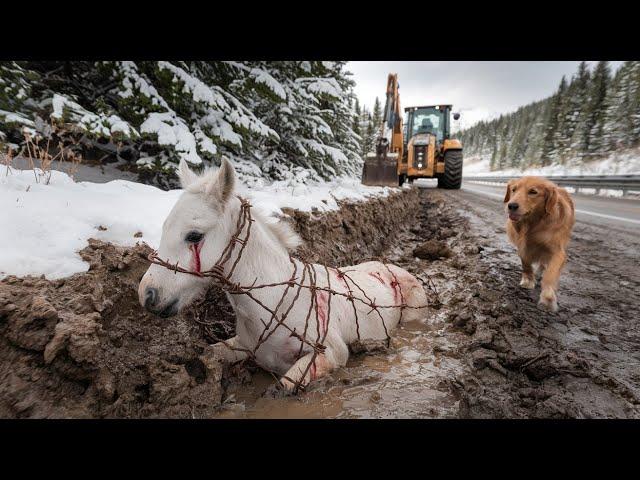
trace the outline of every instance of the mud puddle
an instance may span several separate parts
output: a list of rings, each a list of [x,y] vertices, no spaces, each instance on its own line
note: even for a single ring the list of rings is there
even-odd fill
[[[458,293],[470,280],[460,273],[468,256],[478,252],[470,251],[461,240],[463,229],[442,215],[442,204],[430,200],[428,194],[418,191],[418,201],[410,206],[411,215],[398,229],[392,245],[380,253],[379,257],[408,269],[424,282],[430,301],[430,307],[426,309],[423,320],[404,324],[392,333],[391,345],[386,351],[351,355],[346,366],[335,371],[327,377],[313,383],[304,394],[282,398],[272,398],[265,392],[275,380],[259,370],[249,375],[245,369],[230,380],[219,416],[223,418],[449,418],[458,416],[460,407],[455,385],[456,380],[467,368],[458,348],[465,337],[464,328],[451,322],[451,311],[459,303]],[[356,263],[370,258],[355,258]],[[426,258],[416,258],[416,254]]]
[[[274,381],[272,377],[263,373],[257,373],[247,380],[248,384],[229,389],[220,414],[220,418],[407,418],[456,417],[458,410],[458,401],[452,394],[446,378],[452,377],[461,370],[460,360],[447,355],[454,347],[444,341],[440,343],[441,350],[433,352],[432,337],[438,334],[436,325],[413,322],[404,325],[396,331],[388,353],[352,355],[345,367],[334,371],[331,375],[312,385],[308,391],[301,395],[282,398],[270,398],[262,394]]]
[[[136,287],[147,266],[144,247],[128,249],[93,241],[81,254],[91,265],[89,272],[54,281],[31,277],[0,280],[0,417],[59,418],[148,417],[205,418],[640,418],[640,309],[637,238],[590,225],[576,224],[565,273],[561,276],[558,314],[548,314],[537,307],[538,290],[519,289],[520,266],[516,253],[506,241],[501,205],[465,192],[413,188],[385,197],[343,206],[338,212],[287,212],[306,243],[299,254],[314,262],[343,267],[377,257],[403,267],[423,281],[431,303],[422,321],[403,325],[392,334],[393,340],[388,351],[350,356],[348,364],[294,397],[275,397],[266,392],[275,380],[254,365],[240,365],[222,368],[207,346],[235,335],[233,311],[221,292],[212,288],[201,302],[177,318],[162,319],[146,314],[137,302]]]

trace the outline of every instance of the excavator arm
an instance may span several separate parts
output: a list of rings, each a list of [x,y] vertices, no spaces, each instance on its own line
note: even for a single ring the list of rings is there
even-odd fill
[[[387,84],[386,99],[383,117],[379,129],[379,133],[376,142],[376,154],[368,154],[364,160],[362,183],[366,185],[375,185],[398,186],[398,170],[399,162],[402,157],[404,145],[403,140],[403,126],[397,74],[389,74]]]
[[[400,158],[402,157],[402,152],[404,144],[403,139],[403,123],[400,103],[399,88],[397,74],[389,74],[388,77],[385,108],[383,119],[380,129],[379,140],[385,138],[390,146],[390,152],[394,153],[398,153]]]

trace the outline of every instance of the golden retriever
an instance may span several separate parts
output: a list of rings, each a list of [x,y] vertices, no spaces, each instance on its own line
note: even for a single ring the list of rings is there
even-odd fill
[[[558,308],[556,291],[561,270],[566,260],[566,248],[570,240],[571,232],[575,223],[575,213],[574,204],[567,191],[544,178],[532,176],[526,176],[508,182],[504,202],[508,217],[506,229],[509,240],[517,248],[523,270],[520,286],[530,289],[535,287],[536,279],[533,269],[534,264],[543,273],[541,283],[541,292],[538,304],[552,312],[556,312]]]

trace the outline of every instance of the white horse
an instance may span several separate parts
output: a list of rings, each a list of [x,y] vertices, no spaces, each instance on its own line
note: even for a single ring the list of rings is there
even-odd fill
[[[306,269],[301,261],[290,258],[289,252],[302,242],[287,224],[264,216],[252,208],[250,212],[253,220],[249,239],[230,278],[233,283],[242,285],[281,283],[277,286],[252,290],[252,296],[266,307],[278,313],[275,317],[248,295],[226,293],[237,317],[236,337],[214,345],[215,351],[228,363],[240,361],[251,355],[260,366],[281,376],[280,381],[287,391],[304,385],[347,363],[350,344],[357,340],[384,340],[401,319],[409,321],[421,318],[427,302],[426,293],[418,280],[402,268],[373,261],[339,269],[314,264]],[[184,191],[165,221],[157,257],[190,270],[204,272],[212,268],[238,228],[238,218],[242,213],[241,200],[234,195],[235,173],[233,166],[224,158],[221,167],[198,176],[183,161],[179,166],[179,176]],[[139,301],[147,310],[164,317],[176,314],[206,291],[213,279],[174,271],[152,263],[139,284]],[[297,282],[309,287],[314,276],[317,290],[293,287],[281,284],[291,279],[295,269]],[[367,302],[390,307],[373,310]],[[223,273],[228,276],[233,262],[227,262]],[[349,295],[362,300],[350,301]],[[313,347],[322,344],[323,350]]]

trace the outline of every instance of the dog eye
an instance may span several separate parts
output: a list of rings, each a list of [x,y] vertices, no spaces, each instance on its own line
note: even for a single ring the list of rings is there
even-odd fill
[[[537,194],[537,191],[533,189],[532,189],[527,192],[531,195],[533,195]]]
[[[516,190],[516,188],[514,187],[510,190],[513,192],[517,191]]]
[[[187,234],[185,238],[185,241],[189,243],[199,243],[202,239],[204,236],[204,234],[198,232],[192,231]]]

